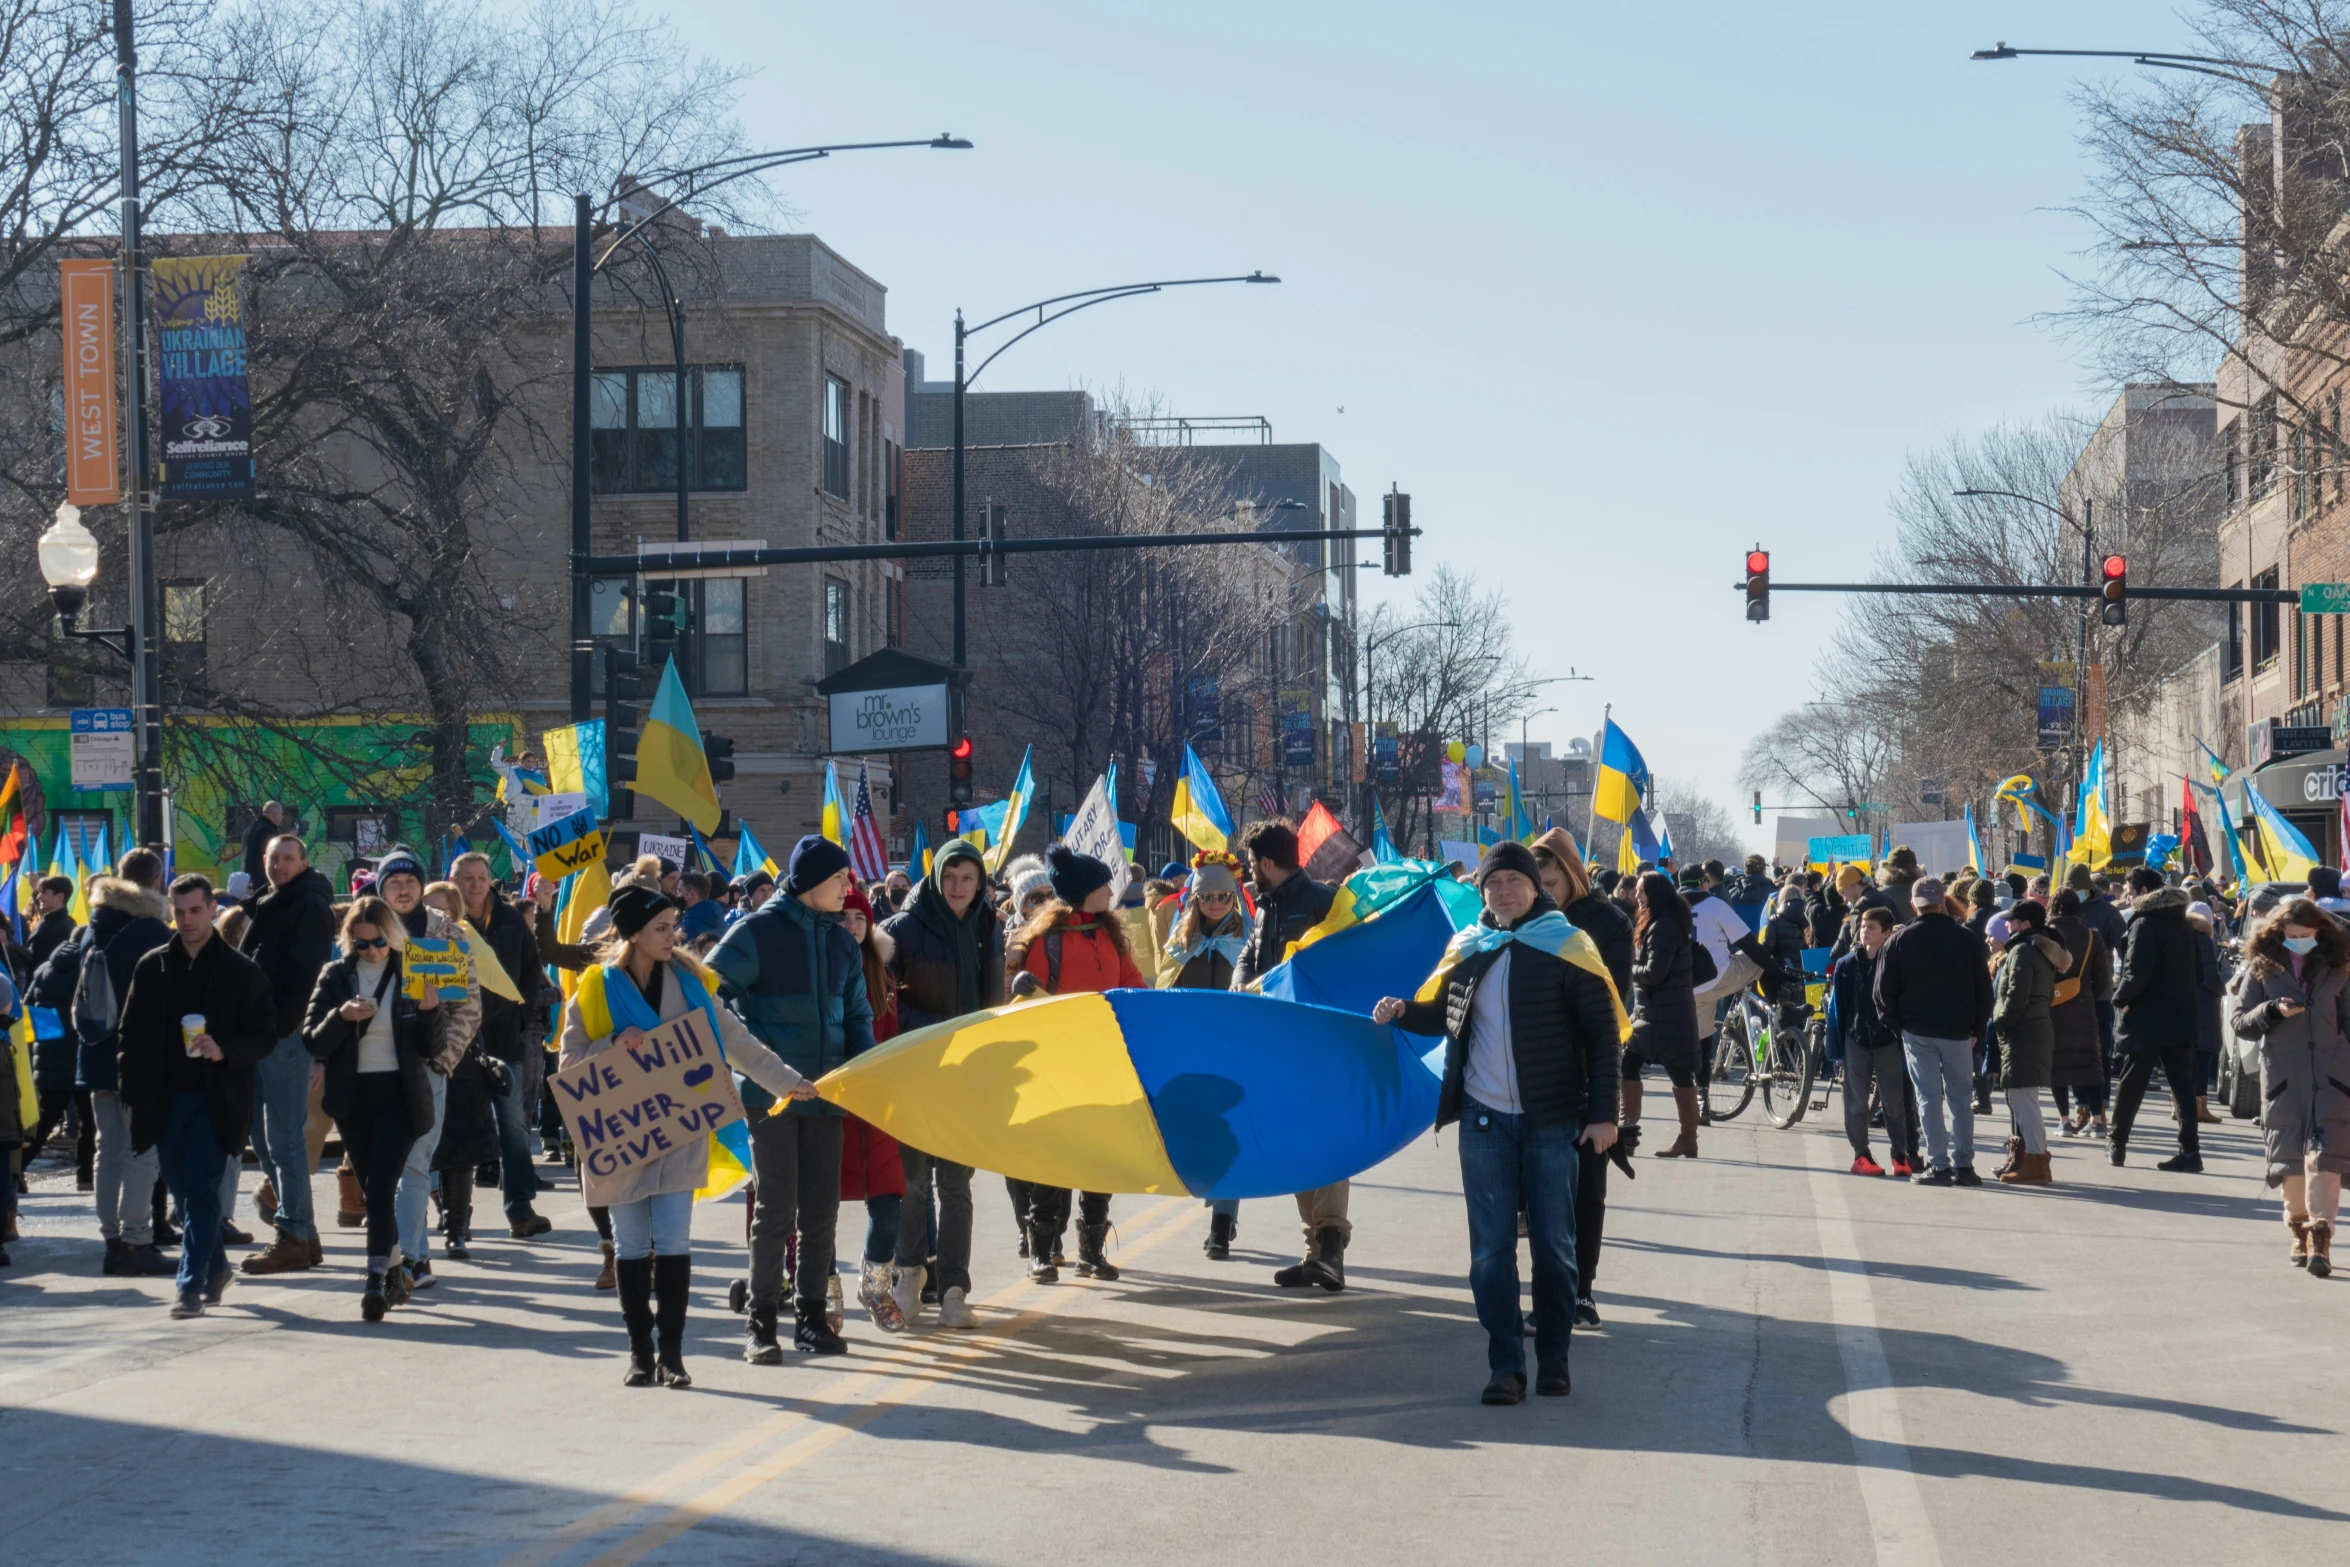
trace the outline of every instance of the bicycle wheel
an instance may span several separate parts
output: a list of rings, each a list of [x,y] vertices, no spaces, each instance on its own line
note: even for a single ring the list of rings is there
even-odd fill
[[[1790,1029],[1780,1028],[1773,1033],[1767,1071],[1763,1074],[1762,1089],[1766,1114],[1776,1127],[1786,1128],[1801,1120],[1806,1111],[1813,1077],[1813,1066],[1807,1044],[1801,1035]]]
[[[1731,1121],[1745,1109],[1753,1097],[1752,1047],[1743,1010],[1735,1007],[1721,1020],[1710,1062],[1706,1063],[1709,1087],[1706,1096],[1714,1122]]]

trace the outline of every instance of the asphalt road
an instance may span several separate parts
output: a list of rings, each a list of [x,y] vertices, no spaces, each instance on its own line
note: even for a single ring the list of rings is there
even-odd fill
[[[739,1205],[699,1214],[692,1392],[621,1389],[622,1334],[612,1298],[592,1293],[593,1236],[570,1191],[553,1197],[554,1243],[484,1242],[433,1291],[377,1328],[358,1319],[356,1232],[330,1230],[324,1270],[237,1286],[210,1317],[171,1323],[164,1282],[102,1279],[87,1203],[54,1173],[39,1179],[14,1267],[0,1273],[0,1563],[412,1563],[499,1567],[661,1564],[1389,1563],[1463,1560],[1851,1564],[2319,1561],[2350,1537],[2341,1476],[2350,1282],[2316,1283],[2284,1262],[2285,1233],[2258,1184],[2250,1128],[2216,1130],[2202,1179],[2107,1168],[2099,1147],[2060,1144],[2053,1190],[1926,1190],[1845,1176],[1842,1138],[1812,1124],[1775,1131],[1758,1113],[1706,1134],[1699,1162],[1640,1161],[1638,1181],[1617,1184],[1598,1292],[1606,1328],[1576,1337],[1574,1397],[1482,1408],[1483,1344],[1469,1305],[1454,1144],[1427,1138],[1356,1182],[1349,1290],[1301,1298],[1268,1282],[1296,1239],[1287,1203],[1250,1202],[1233,1262],[1203,1259],[1204,1213],[1188,1201],[1118,1198],[1120,1283],[1025,1284],[998,1184],[981,1180],[980,1332],[885,1337],[851,1313],[852,1356],[762,1369],[741,1363],[723,1286],[741,1270]],[[2168,1128],[2154,1107],[2137,1165],[2167,1153]]]

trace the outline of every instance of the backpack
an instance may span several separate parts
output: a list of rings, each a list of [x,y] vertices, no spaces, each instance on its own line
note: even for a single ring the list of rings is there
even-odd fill
[[[78,1039],[86,1044],[102,1043],[114,1035],[120,1023],[120,1010],[104,948],[93,940],[86,943],[70,1005],[73,1026]]]

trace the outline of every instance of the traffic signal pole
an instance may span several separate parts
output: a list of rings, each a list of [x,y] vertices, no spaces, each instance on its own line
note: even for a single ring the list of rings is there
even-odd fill
[[[1137,535],[1110,535],[910,541],[866,545],[775,548],[713,546],[643,559],[635,555],[590,555],[581,562],[584,577],[633,577],[651,566],[673,571],[782,566],[880,559],[969,558],[1032,553],[1062,553],[1251,544],[1291,545],[1306,541],[1387,538],[1388,529],[1335,530],[1246,530]],[[1415,537],[1425,530],[1410,528],[1398,531]]]

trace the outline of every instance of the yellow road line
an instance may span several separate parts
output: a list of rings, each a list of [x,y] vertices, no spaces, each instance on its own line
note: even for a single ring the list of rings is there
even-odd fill
[[[808,1433],[773,1456],[726,1478],[593,1559],[588,1567],[628,1567],[750,1493],[843,1440],[888,1411],[946,1383],[944,1378],[914,1373],[896,1379],[866,1403]],[[1081,1291],[1057,1291],[999,1327],[956,1340],[924,1372],[973,1355],[997,1341],[1009,1338],[1083,1296]],[[1121,1259],[1137,1258],[1193,1223],[1205,1207],[1194,1207],[1120,1251]],[[1137,1218],[1146,1218],[1165,1207],[1161,1203]]]

